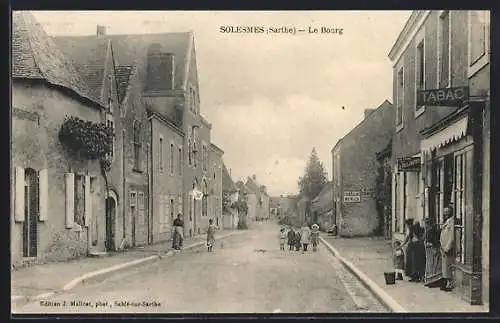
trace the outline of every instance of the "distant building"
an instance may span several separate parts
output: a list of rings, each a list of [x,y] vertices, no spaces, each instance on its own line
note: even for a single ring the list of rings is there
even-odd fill
[[[394,111],[393,106],[387,99],[378,108],[365,111],[365,118],[353,129],[339,141],[332,150],[333,188],[333,198],[335,209],[334,219],[340,236],[367,236],[375,234],[380,228],[381,222],[376,211],[376,203],[375,194],[377,171],[376,153],[386,147],[393,133]]]
[[[311,212],[312,214],[311,219],[311,223],[315,223],[319,225],[322,230],[326,230],[330,229],[333,225],[333,210],[334,206],[333,197],[333,183],[329,181],[315,199],[313,199],[311,203]]]
[[[269,219],[269,197],[266,191],[265,186],[260,185],[257,181],[256,175],[251,176],[253,177],[248,177],[245,185],[247,193],[248,215],[248,220],[256,220]]]
[[[214,221],[217,226],[223,226],[223,180],[224,164],[222,159],[224,151],[212,143],[209,148],[209,156],[210,164],[206,166],[209,170],[210,183],[209,200],[209,215]]]
[[[222,167],[222,187],[223,197],[226,201],[226,205],[223,206],[223,228],[228,229],[236,229],[238,225],[239,218],[239,214],[237,210],[230,206],[237,201],[239,197],[239,192],[236,185],[235,185],[227,168],[223,162]]]

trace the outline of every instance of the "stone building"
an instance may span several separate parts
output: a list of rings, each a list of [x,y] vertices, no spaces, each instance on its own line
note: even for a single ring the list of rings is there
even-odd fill
[[[335,202],[335,223],[338,229],[338,234],[342,236],[367,236],[375,234],[379,228],[380,222],[376,209],[375,191],[377,174],[377,166],[376,153],[386,147],[393,133],[394,108],[392,104],[387,100],[375,109],[367,109],[363,120],[337,143],[332,150],[333,188],[333,198]]]
[[[412,218],[418,221],[430,217],[442,224],[443,208],[452,204],[455,218],[455,242],[456,262],[453,268],[455,284],[454,292],[471,304],[480,304],[488,301],[489,253],[489,150],[490,130],[489,126],[490,104],[489,74],[490,48],[489,40],[490,28],[488,11],[414,11],[408,20],[388,56],[393,64],[394,99],[396,108],[395,129],[392,148],[393,182],[393,199],[394,239],[404,239],[404,219]]]
[[[213,219],[215,224],[222,227],[223,225],[223,203],[223,167],[225,167],[222,159],[224,151],[212,143],[208,148],[209,163],[206,167],[209,171],[209,178],[208,180],[210,184],[209,195],[209,217]]]
[[[231,175],[224,163],[222,163],[222,189],[223,199],[226,199],[226,206],[223,205],[223,228],[228,229],[236,229],[238,225],[239,217],[238,211],[230,206],[237,201],[239,197],[239,192],[236,186],[231,177]]]
[[[269,197],[266,191],[265,186],[260,185],[257,180],[256,175],[252,175],[252,177],[248,177],[245,185],[247,193],[248,215],[248,220],[256,220],[269,219]]]
[[[89,43],[106,44],[108,56],[104,66],[114,66],[116,87],[120,104],[120,123],[116,121],[117,134],[126,139],[121,143],[117,142],[123,152],[122,166],[117,162],[115,168],[122,168],[123,178],[115,195],[126,196],[115,220],[114,240],[121,248],[125,245],[138,245],[170,239],[172,219],[178,213],[184,214],[185,234],[192,235],[202,232],[208,226],[208,219],[211,182],[212,177],[209,152],[211,144],[210,135],[212,125],[201,115],[194,36],[192,32],[133,35],[107,35],[104,27],[99,26],[97,36],[55,37],[62,43],[68,43],[75,48],[86,46],[90,51]],[[94,62],[97,58],[88,58],[95,65],[103,65]],[[214,206],[218,204],[216,197],[212,196]]]
[[[328,182],[319,194],[312,200],[311,205],[311,223],[315,223],[319,225],[321,230],[326,231],[333,226],[333,209],[334,205],[333,200],[333,182]]]
[[[26,12],[12,12],[12,132],[11,147],[12,151],[11,186],[11,257],[13,265],[28,261],[61,260],[85,255],[92,251],[104,251],[106,237],[104,210],[105,184],[98,161],[89,160],[61,145],[59,134],[66,117],[75,117],[94,123],[101,123],[105,118],[108,106],[97,97],[76,71],[70,60],[64,55],[50,37],[44,32],[31,14]]]

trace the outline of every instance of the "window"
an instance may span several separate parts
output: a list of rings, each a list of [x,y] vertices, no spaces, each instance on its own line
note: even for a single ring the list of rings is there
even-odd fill
[[[164,155],[163,144],[163,139],[161,136],[159,139],[159,167],[160,171],[163,171],[164,167],[164,158],[163,153]]]
[[[133,135],[134,157],[134,169],[140,171],[141,169],[141,162],[142,142],[140,137],[141,129],[141,123],[136,120],[137,121],[134,121],[133,131]]]
[[[402,126],[403,124],[403,117],[404,85],[404,69],[402,66],[398,71],[397,76],[396,99],[397,103],[396,108],[396,126]]]
[[[465,189],[466,185],[465,181],[466,167],[465,153],[455,155],[454,172],[454,186],[453,190],[454,198],[451,200],[454,202],[455,220],[455,231],[456,253],[456,261],[462,263],[465,261],[465,232],[464,228],[465,220]]]
[[[175,144],[171,143],[170,148],[170,173],[173,174],[174,174],[175,170],[175,152],[174,145]]]
[[[174,215],[175,209],[174,200],[172,197],[170,200],[170,220],[173,221],[174,219]]]
[[[438,83],[439,81],[438,87],[440,88],[451,87],[451,52],[450,48],[451,42],[451,28],[450,11],[443,11],[439,18],[438,35],[439,39],[438,44]]]
[[[435,190],[434,195],[434,209],[436,220],[435,218],[437,224],[441,224],[443,220],[442,217],[442,210],[444,206],[444,193],[443,189],[444,185],[443,160],[437,161],[434,169],[433,180]]]
[[[178,174],[181,175],[182,175],[183,161],[182,149],[180,146],[178,149]]]
[[[481,11],[471,10],[469,13],[468,23],[469,27],[469,49],[468,53],[469,69],[469,76],[473,75],[489,62],[489,23],[489,11]]]
[[[425,110],[425,106],[418,106],[417,101],[418,90],[419,91],[425,90],[425,41],[423,40],[417,45],[416,52],[416,62],[415,79],[416,77],[415,84],[415,117],[419,116]]]
[[[191,138],[188,138],[188,165],[192,166],[192,147]]]
[[[111,114],[107,114],[106,117],[106,125],[112,129],[114,134],[115,129],[114,120],[113,116]],[[115,149],[115,138],[113,135],[112,142],[112,147],[111,151],[108,155],[108,158],[111,162],[114,161]]]

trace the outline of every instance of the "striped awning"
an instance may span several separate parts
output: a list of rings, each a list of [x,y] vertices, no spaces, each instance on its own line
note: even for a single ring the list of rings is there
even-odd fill
[[[464,116],[448,126],[444,129],[426,138],[421,141],[421,152],[427,152],[444,146],[455,141],[457,141],[467,135],[468,116]]]

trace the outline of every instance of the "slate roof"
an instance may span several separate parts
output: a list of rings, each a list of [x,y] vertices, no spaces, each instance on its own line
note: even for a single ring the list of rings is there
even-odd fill
[[[109,41],[103,37],[86,37],[82,39],[84,37],[71,37],[59,36],[53,38],[56,44],[67,57],[71,59],[72,63],[90,88],[94,96],[100,98],[104,80],[104,71],[105,67],[108,43]]]
[[[222,167],[222,190],[228,192],[233,191],[236,189],[235,184],[233,181],[225,164],[223,162]]]
[[[54,42],[52,38],[48,36],[40,25],[31,13],[24,11],[14,11],[12,15],[12,77],[22,79],[37,79],[44,80],[51,84],[63,87],[75,93],[82,98],[104,107],[103,103],[96,97],[92,93],[89,87],[77,71],[71,62],[61,51]]]
[[[127,90],[128,90],[129,82],[132,72],[134,68],[133,66],[118,66],[115,71],[116,75],[117,85],[118,83],[118,95],[120,102],[121,103],[122,103],[126,96]]]
[[[188,56],[188,52],[192,38],[192,32],[179,32],[177,33],[140,34],[132,35],[115,35],[99,36],[95,35],[85,36],[65,36],[57,37],[57,42],[76,49],[81,46],[84,48],[92,48],[96,49],[100,41],[105,40],[111,40],[115,60],[117,66],[137,66],[146,59],[149,47],[154,44],[161,44],[161,52],[166,52],[174,54],[175,58],[175,89],[182,89],[186,76],[186,63]],[[82,55],[84,59],[86,55]]]
[[[312,202],[312,209],[320,213],[324,213],[327,212],[333,208],[333,184],[332,182],[328,182],[321,192],[318,195]]]

